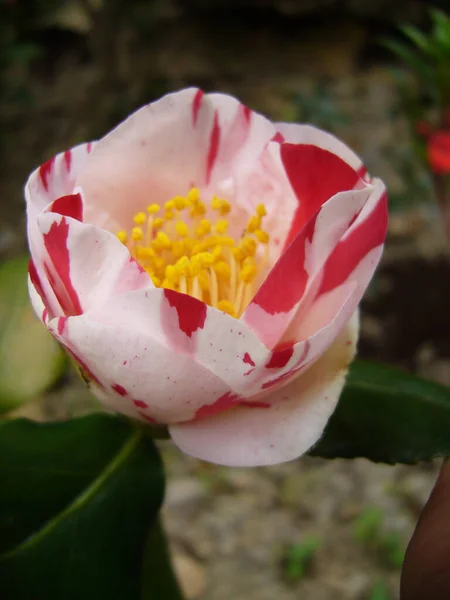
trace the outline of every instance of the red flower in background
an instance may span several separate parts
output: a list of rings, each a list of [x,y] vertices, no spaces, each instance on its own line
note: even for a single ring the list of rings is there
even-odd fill
[[[429,138],[427,146],[427,157],[432,171],[436,174],[441,175],[450,173],[450,130],[438,130],[432,134]]]

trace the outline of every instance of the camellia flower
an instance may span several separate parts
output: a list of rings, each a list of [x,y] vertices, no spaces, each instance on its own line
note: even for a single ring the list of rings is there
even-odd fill
[[[291,460],[306,452],[320,437],[342,390],[348,365],[354,355],[358,326],[355,312],[382,253],[387,223],[385,188],[381,181],[369,178],[359,158],[335,137],[308,125],[272,123],[229,96],[186,89],[140,109],[100,141],[75,147],[46,162],[30,176],[26,189],[30,254],[29,287],[33,306],[40,319],[77,362],[95,394],[109,408],[141,421],[166,425],[175,444],[191,455],[225,465],[265,465]]]

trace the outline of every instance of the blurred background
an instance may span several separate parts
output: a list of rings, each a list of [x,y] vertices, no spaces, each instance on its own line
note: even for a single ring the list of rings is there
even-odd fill
[[[387,362],[450,386],[450,288],[449,237],[445,235],[446,178],[450,168],[450,103],[450,25],[444,14],[450,1],[433,2],[441,13],[430,13],[430,2],[414,0],[135,0],[0,0],[0,412],[40,419],[66,419],[98,408],[49,336],[30,312],[25,285],[26,251],[23,186],[29,172],[56,153],[78,143],[101,136],[133,110],[167,92],[191,85],[234,94],[250,107],[276,120],[310,122],[337,134],[362,156],[370,172],[384,179],[389,188],[390,218],[389,236],[383,262],[362,304],[361,356]],[[181,455],[168,443],[161,444],[169,475],[165,515],[175,560],[188,598],[195,600],[294,600],[387,600],[397,598],[400,568],[406,544],[435,478],[439,464],[388,467],[364,461],[327,461],[309,457],[277,467],[245,470],[215,467]]]

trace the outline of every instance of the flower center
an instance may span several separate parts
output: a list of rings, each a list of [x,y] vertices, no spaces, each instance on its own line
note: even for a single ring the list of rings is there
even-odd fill
[[[123,230],[116,234],[119,240],[128,247],[131,254],[147,272],[156,286],[175,290],[192,296],[235,317],[239,317],[250,302],[255,292],[255,278],[267,261],[269,236],[261,227],[266,210],[263,204],[258,205],[254,214],[248,221],[240,239],[228,235],[229,222],[225,217],[232,211],[229,202],[214,195],[209,208],[202,202],[198,188],[192,188],[186,196],[177,196],[162,205],[150,204],[145,212],[138,212],[133,219],[135,225],[130,232]]]

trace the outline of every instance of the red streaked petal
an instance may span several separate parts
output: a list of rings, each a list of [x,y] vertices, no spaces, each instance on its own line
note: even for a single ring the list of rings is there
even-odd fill
[[[331,152],[310,144],[292,144],[286,143],[281,145],[281,157],[288,177],[299,203],[286,243],[286,247],[301,229],[326,201],[339,192],[353,189],[360,179],[358,173],[346,162]]]
[[[195,126],[197,122],[198,116],[204,95],[204,92],[200,89],[198,89],[193,99],[192,104],[192,115],[193,125]]]
[[[221,130],[220,129],[217,110],[214,114],[213,124],[211,131],[208,151],[207,155],[206,172],[206,183],[208,184],[211,178],[211,174],[217,158],[219,147]]]
[[[54,212],[77,220],[81,222],[83,221],[83,201],[80,193],[79,193],[62,196],[55,200],[46,210],[46,212]]]
[[[68,246],[69,225],[65,217],[62,217],[59,222],[54,221],[47,233],[43,235],[45,247],[56,275],[59,281],[55,281],[54,291],[66,312],[66,316],[78,315],[82,313],[82,307],[77,292],[74,287],[72,282],[70,270],[70,258]],[[68,301],[64,298],[63,289],[66,292]],[[58,286],[58,282],[62,283],[63,291]]]
[[[318,294],[322,294],[337,287],[346,281],[364,257],[373,249],[383,244],[386,236],[388,215],[386,194],[383,187],[378,195],[373,197],[366,205],[329,257],[324,267],[322,283]]]
[[[306,288],[308,276],[305,266],[306,247],[314,235],[315,217],[313,217],[287,248],[275,265],[257,292],[250,305],[256,305],[260,307],[267,313],[271,315],[278,313],[289,313],[300,301]]]
[[[269,404],[271,408],[254,406],[250,408],[240,407],[199,420],[173,425],[169,427],[173,442],[183,451],[198,458],[219,464],[230,466],[257,466],[275,464],[295,459],[307,451],[321,436],[324,428],[335,407],[344,383],[348,364],[353,359],[356,337],[352,332],[350,323],[342,332],[337,341],[318,362],[290,383],[273,394],[264,398],[264,404]]]
[[[175,308],[178,318],[179,329],[187,336],[191,337],[198,329],[202,329],[204,326],[207,310],[206,304],[193,297],[168,289],[164,289],[164,295],[171,307]]]

